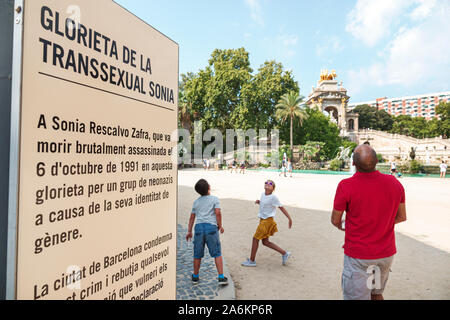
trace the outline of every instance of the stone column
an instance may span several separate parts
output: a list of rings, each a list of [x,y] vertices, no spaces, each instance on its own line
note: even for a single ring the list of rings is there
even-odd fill
[[[339,115],[338,118],[338,124],[340,128],[346,131],[347,131],[347,127],[346,106],[347,102],[346,98],[342,98],[341,101],[341,106],[340,110],[338,110]]]

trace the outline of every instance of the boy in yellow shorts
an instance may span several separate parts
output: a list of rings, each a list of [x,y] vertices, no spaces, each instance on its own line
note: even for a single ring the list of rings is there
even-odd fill
[[[250,260],[248,259],[242,263],[242,266],[249,267],[256,267],[256,263],[255,261],[257,252],[259,245],[259,241],[262,240],[263,245],[278,252],[282,255],[282,265],[286,265],[291,253],[282,249],[275,244],[269,241],[269,237],[274,235],[278,231],[276,221],[275,223],[274,218],[278,207],[288,219],[289,223],[289,229],[292,229],[292,220],[289,214],[280,202],[278,198],[273,193],[275,189],[275,184],[272,180],[265,181],[265,191],[261,196],[260,200],[254,202],[260,206],[258,217],[260,218],[260,223],[253,238]]]

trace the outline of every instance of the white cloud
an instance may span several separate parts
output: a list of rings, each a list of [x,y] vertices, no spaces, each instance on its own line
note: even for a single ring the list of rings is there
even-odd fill
[[[335,36],[328,36],[320,40],[316,46],[316,54],[320,56],[326,53],[329,53],[334,54],[342,52],[343,48],[343,46],[339,37]]]
[[[263,11],[260,3],[259,0],[245,0],[246,5],[250,8],[251,15],[251,19],[259,25],[264,27]]]
[[[346,31],[350,32],[354,37],[360,40],[369,46],[373,46],[377,44],[378,41],[389,34],[391,25],[398,17],[404,8],[410,4],[410,0],[358,0],[354,9],[348,14],[347,19]]]
[[[295,50],[291,50],[287,49],[289,50],[285,50],[283,54],[284,57],[288,58],[292,57],[296,55],[296,51]]]
[[[450,85],[448,74],[450,67],[450,42],[448,38],[450,31],[450,22],[448,18],[450,11],[450,3],[446,1],[435,3],[431,6],[430,1],[424,9],[424,1],[417,1],[418,6],[411,12],[415,13],[410,17],[416,19],[420,16],[421,21],[410,27],[403,27],[398,30],[395,37],[383,51],[378,53],[380,60],[365,68],[349,71],[348,89],[357,94],[363,87],[372,86],[401,85],[408,87],[433,83],[440,83],[444,87]],[[429,10],[427,8],[434,8]]]
[[[295,46],[298,42],[298,36],[296,35],[282,35],[280,37],[284,46]]]
[[[410,15],[413,20],[420,20],[428,17],[432,11],[436,4],[436,0],[417,0],[419,4],[419,5]]]
[[[292,34],[281,34],[277,36],[279,37],[277,42],[281,44],[278,46],[282,52],[281,53],[283,57],[288,58],[292,57],[296,55],[296,51],[294,49],[298,44],[299,39],[298,35]]]

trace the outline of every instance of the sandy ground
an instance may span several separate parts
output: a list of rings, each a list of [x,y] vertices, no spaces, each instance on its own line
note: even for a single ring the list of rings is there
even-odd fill
[[[247,172],[244,176],[234,173],[197,170],[184,170],[179,172],[179,203],[178,220],[180,224],[187,225],[193,201],[198,197],[192,186],[201,178],[207,179],[212,186],[212,194],[218,196],[221,202],[225,232],[221,237],[223,254],[236,286],[236,299],[285,299],[342,299],[341,282],[344,234],[331,225],[330,217],[335,191],[338,183],[347,176],[295,174],[293,178],[279,177],[277,173],[265,172]],[[401,181],[406,191],[408,221],[396,227],[397,252],[389,281],[384,295],[386,299],[450,299],[450,178],[445,181],[433,178],[403,178]],[[258,223],[258,208],[254,203],[263,191],[263,185],[268,178],[276,181],[276,193],[293,218],[294,223],[293,228],[289,230],[287,220],[281,212],[277,213],[276,219],[279,231],[271,240],[283,248],[292,252],[292,257],[287,266],[281,266],[281,255],[261,245],[258,252],[256,268],[245,268],[240,265],[250,254],[252,237]]]

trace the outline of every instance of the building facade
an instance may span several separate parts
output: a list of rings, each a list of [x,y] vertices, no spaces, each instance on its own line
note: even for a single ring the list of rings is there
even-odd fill
[[[395,116],[404,115],[408,115],[412,117],[422,117],[428,120],[432,120],[433,118],[437,118],[435,107],[439,105],[442,102],[450,102],[450,91],[437,93],[427,94],[414,96],[395,98],[390,99],[386,98],[380,98],[375,100],[348,104],[349,110],[353,110],[357,105],[368,105],[376,108],[379,110],[384,110],[391,115]]]
[[[382,155],[387,161],[407,161],[411,159],[411,151],[414,150],[416,156],[415,159],[420,161],[424,164],[440,164],[443,160],[448,164],[450,160],[450,140],[441,138],[440,137],[424,139],[418,139],[401,135],[368,129],[357,132],[348,133],[351,140],[359,145],[364,143],[368,143],[375,149],[377,153]]]
[[[359,115],[348,109],[348,102],[350,98],[347,94],[347,90],[343,86],[342,82],[340,83],[336,80],[337,76],[334,70],[329,75],[328,70],[322,70],[319,82],[318,83],[317,88],[312,87],[312,92],[309,96],[306,104],[312,108],[316,108],[329,115],[332,121],[336,123],[341,131],[344,136],[347,132],[359,131]]]

